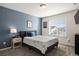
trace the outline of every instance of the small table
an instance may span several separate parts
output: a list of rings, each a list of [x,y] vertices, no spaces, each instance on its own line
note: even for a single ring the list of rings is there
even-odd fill
[[[13,38],[12,41],[12,48],[15,48],[22,47],[22,38],[18,37],[19,38]]]

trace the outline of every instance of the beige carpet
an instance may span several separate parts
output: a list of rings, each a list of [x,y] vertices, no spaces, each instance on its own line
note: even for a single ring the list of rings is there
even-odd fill
[[[27,47],[28,46],[24,46],[21,48],[9,49],[2,51],[0,51],[0,56],[41,56],[41,54],[40,54],[35,51],[31,49],[30,51]],[[74,52],[74,48],[72,47],[61,45],[59,45],[58,48],[51,49],[53,50],[51,52],[46,55],[48,56],[77,56]]]

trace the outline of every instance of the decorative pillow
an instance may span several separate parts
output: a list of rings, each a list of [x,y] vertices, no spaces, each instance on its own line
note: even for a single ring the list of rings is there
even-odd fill
[[[30,32],[27,32],[26,36],[31,37],[34,35]]]
[[[36,36],[36,33],[35,32],[31,32],[33,36]]]

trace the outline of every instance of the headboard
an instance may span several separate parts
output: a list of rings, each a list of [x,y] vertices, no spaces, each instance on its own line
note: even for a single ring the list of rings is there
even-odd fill
[[[36,36],[37,35],[37,31],[19,31],[19,35],[20,37],[31,36],[29,37],[33,36]]]
[[[26,31],[19,31],[18,33],[20,37],[22,37],[26,36]]]

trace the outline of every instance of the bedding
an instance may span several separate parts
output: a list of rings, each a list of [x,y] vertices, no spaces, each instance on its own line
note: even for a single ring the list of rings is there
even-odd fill
[[[23,43],[27,44],[36,48],[40,50],[42,54],[46,54],[45,53],[48,47],[56,43],[57,41],[58,43],[58,38],[54,37],[46,36],[36,36],[32,37],[24,37]]]

